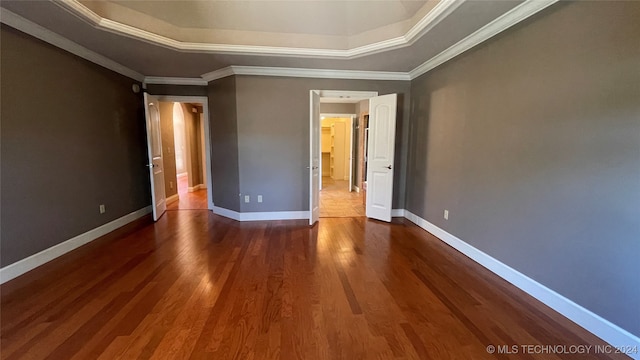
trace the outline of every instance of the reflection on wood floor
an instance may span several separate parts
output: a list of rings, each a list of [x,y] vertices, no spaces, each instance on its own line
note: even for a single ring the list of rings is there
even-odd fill
[[[167,205],[167,210],[195,210],[208,209],[207,198],[207,189],[201,189],[194,192],[188,192],[188,176],[178,176],[177,181],[179,200],[171,203]]]
[[[207,189],[202,189],[194,192],[189,192],[179,193],[179,200],[171,203],[167,205],[167,210],[205,210],[208,208],[207,203]]]
[[[352,192],[348,192],[348,181],[344,180],[334,180],[329,177],[323,177],[322,189],[320,192],[320,217],[352,217],[365,216],[365,207],[363,201],[363,197],[362,193]]]
[[[363,218],[326,218],[311,228],[303,221],[236,222],[205,211],[169,211],[156,223],[138,222],[86,245],[1,286],[1,317],[0,328],[2,359],[280,359],[285,360],[346,359],[507,359],[487,352],[487,346],[530,344],[566,345],[603,344],[603,342],[413,224],[399,218],[388,224]],[[590,354],[575,356],[547,354],[516,354],[509,359],[596,359],[625,358],[618,354]]]

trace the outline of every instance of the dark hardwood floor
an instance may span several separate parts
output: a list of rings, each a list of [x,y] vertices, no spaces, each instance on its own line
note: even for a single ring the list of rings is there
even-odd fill
[[[517,353],[508,356],[487,353],[487,345],[564,345],[603,344],[600,340],[533,299],[409,222],[397,219],[391,225],[361,218],[326,218],[313,228],[297,221],[240,223],[203,211],[168,211],[157,224],[141,221],[91,243],[1,286],[1,358],[6,359],[290,359],[576,359],[615,358],[599,354],[561,355]]]

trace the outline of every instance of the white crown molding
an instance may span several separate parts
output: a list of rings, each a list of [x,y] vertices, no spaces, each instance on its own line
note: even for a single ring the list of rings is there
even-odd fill
[[[64,50],[77,56],[120,74],[141,82],[145,79],[143,75],[116,62],[90,50],[47,29],[24,18],[6,9],[2,8],[0,15],[0,21],[9,26]]]
[[[552,5],[559,0],[528,0],[493,21],[442,52],[428,60],[409,72],[392,72],[320,69],[241,66],[231,66],[202,75],[203,80],[210,81],[232,75],[280,76],[289,77],[323,78],[344,79],[379,80],[396,80],[405,81],[412,80],[422,75],[449,60],[478,45],[507,29]],[[452,9],[451,3],[447,9]],[[460,4],[456,2],[456,8]]]
[[[395,72],[297,68],[244,66],[231,66],[204,74],[199,78],[146,77],[118,63],[81,46],[7,10],[2,8],[1,18],[3,23],[104,67],[131,78],[143,82],[143,89],[149,84],[186,85],[204,86],[210,81],[234,75],[276,76],[287,77],[345,79],[372,80],[387,80],[408,81],[414,79],[475,46],[557,2],[559,0],[528,0],[417,67],[409,72]],[[417,24],[407,34],[409,40],[417,39],[420,31],[427,31],[461,4],[465,0],[445,0],[437,5]],[[63,0],[56,3],[93,25],[106,24],[115,29],[124,25],[102,18],[75,0]],[[387,40],[386,47],[399,45],[397,39]],[[239,53],[244,53],[241,46],[234,46]],[[314,56],[322,55],[314,52]],[[129,27],[134,30],[141,30]]]
[[[235,75],[279,76],[284,77],[319,78],[344,79],[380,80],[410,80],[408,73],[402,72],[369,71],[351,70],[312,69],[304,68],[265,67],[241,66],[231,66]]]
[[[422,218],[404,209],[404,217],[479,264],[540,301],[559,313],[615,347],[623,349],[634,346],[640,349],[640,338],[634,335],[549,288],[543,285],[485,253],[479,250],[460,239]],[[636,359],[640,359],[640,353],[628,354]]]
[[[506,13],[437,55],[428,60],[409,72],[410,79],[414,79],[423,74],[485,41],[505,30],[550,6],[560,0],[528,0]]]
[[[148,76],[144,78],[144,83],[147,84],[172,85],[188,85],[201,86],[205,86],[209,83],[207,81],[201,78],[192,78],[170,77],[158,77]]]
[[[146,207],[138,210],[72,238],[35,254],[4,267],[0,269],[0,284],[4,283],[71,251],[103,236],[146,215],[151,213],[152,209],[150,205]]]
[[[234,71],[233,70],[231,66],[220,69],[201,75],[201,78],[208,82],[226,77],[234,75]]]
[[[368,71],[352,70],[311,69],[307,68],[266,67],[251,66],[231,66],[208,73],[203,74],[202,78],[207,81],[211,81],[233,75],[245,75],[286,77],[315,78],[346,79],[373,80],[395,80],[406,81],[410,80],[409,73],[401,72]]]
[[[442,0],[411,28],[405,35],[349,49],[300,48],[252,45],[239,45],[185,42],[176,40],[128,25],[104,18],[92,11],[77,0],[61,0],[53,2],[57,5],[95,27],[102,30],[121,34],[127,36],[163,46],[172,49],[182,51],[238,55],[246,54],[272,56],[287,56],[344,59],[351,59],[374,54],[410,45],[448,16],[466,0]]]
[[[442,0],[409,30],[404,36],[405,39],[408,45],[412,44],[438,24],[442,20],[448,16],[461,5],[466,1],[464,0]]]

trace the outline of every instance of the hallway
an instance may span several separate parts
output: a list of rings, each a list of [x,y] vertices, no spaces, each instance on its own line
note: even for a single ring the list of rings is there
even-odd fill
[[[207,189],[200,189],[193,192],[188,192],[188,178],[185,176],[181,176],[177,178],[179,200],[172,202],[167,205],[167,210],[204,210],[208,209],[207,202]]]
[[[330,177],[323,177],[322,182],[322,189],[320,192],[320,217],[352,217],[365,216],[365,208],[363,200],[363,194],[354,191],[348,192],[348,181],[344,180],[335,180]]]

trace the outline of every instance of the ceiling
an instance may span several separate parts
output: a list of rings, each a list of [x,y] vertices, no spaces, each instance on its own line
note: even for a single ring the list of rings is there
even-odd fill
[[[3,23],[9,14],[38,25],[112,61],[145,76],[194,78],[232,66],[272,67],[393,72],[407,73],[469,37],[503,15],[513,13],[537,1],[511,0],[467,0],[412,1],[402,0],[365,1],[324,1],[302,0],[274,1],[95,1],[57,0],[27,1],[1,0]],[[541,10],[556,0],[544,0],[545,6],[535,5]]]

